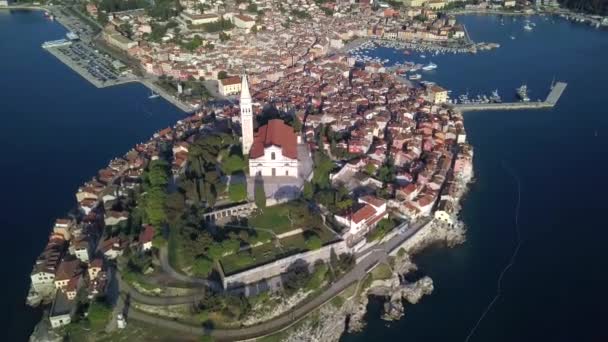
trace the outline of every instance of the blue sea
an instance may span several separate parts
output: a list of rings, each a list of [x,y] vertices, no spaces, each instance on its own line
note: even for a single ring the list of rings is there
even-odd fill
[[[2,296],[4,305],[0,319],[4,341],[26,341],[42,313],[25,306],[25,299],[30,284],[29,275],[33,262],[44,246],[55,218],[63,216],[76,205],[74,195],[79,185],[92,177],[114,157],[124,154],[135,144],[146,140],[157,130],[171,125],[185,114],[162,99],[148,100],[149,90],[138,83],[103,89],[97,89],[40,47],[43,42],[64,37],[66,31],[60,24],[46,20],[41,12],[0,10],[0,118],[1,122],[0,145],[3,149],[0,165],[1,176],[0,219],[2,230]]]
[[[369,308],[367,329],[360,333],[343,336],[342,342],[357,342],[381,339],[387,341],[467,341],[491,342],[510,341],[607,341],[608,299],[606,295],[608,230],[602,215],[608,211],[608,201],[605,196],[608,191],[608,111],[606,105],[608,94],[608,32],[550,17],[530,17],[536,26],[532,32],[523,31],[524,18],[474,15],[459,17],[475,41],[496,42],[502,46],[498,49],[473,55],[406,55],[402,52],[386,48],[378,48],[373,55],[396,62],[407,60],[425,64],[431,61],[439,66],[434,72],[421,72],[424,80],[434,81],[452,91],[452,97],[464,93],[489,95],[496,88],[505,100],[514,100],[516,87],[527,83],[531,99],[545,98],[553,79],[567,82],[568,86],[555,109],[549,110],[478,112],[464,113],[469,142],[475,147],[474,167],[477,179],[464,201],[462,217],[468,228],[467,243],[452,249],[435,248],[427,250],[415,258],[422,271],[434,280],[435,292],[416,305],[407,306],[403,320],[388,324],[378,318],[382,309],[380,300],[372,301]],[[512,266],[505,272],[498,297],[483,319],[482,314],[498,293],[497,282],[500,274],[509,263],[518,242],[521,246]],[[517,226],[515,220],[518,197],[517,182],[522,186]]]
[[[568,87],[554,110],[465,113],[469,141],[475,148],[476,181],[464,201],[462,216],[469,229],[466,243],[452,249],[432,248],[415,257],[422,271],[434,279],[435,291],[417,305],[407,306],[405,318],[388,324],[378,318],[382,304],[376,300],[370,303],[367,329],[360,333],[344,335],[343,341],[465,341],[470,334],[470,341],[606,341],[608,334],[604,328],[608,311],[608,300],[606,296],[608,227],[602,217],[608,210],[606,170],[608,166],[608,111],[604,100],[608,97],[608,33],[554,18],[532,17],[537,27],[531,32],[524,32],[522,18],[504,17],[504,26],[497,16],[461,16],[474,40],[501,43],[500,49],[475,55],[405,56],[402,52],[381,48],[375,52],[383,58],[439,64],[437,70],[423,74],[424,79],[434,81],[458,94],[488,94],[497,88],[505,100],[512,99],[518,86],[527,83],[532,99],[544,98],[553,78],[568,82]],[[66,32],[59,24],[47,21],[40,12],[0,11],[0,99],[3,155],[0,159],[2,186],[0,221],[3,232],[2,245],[4,307],[1,318],[6,341],[25,341],[42,313],[24,306],[32,263],[44,245],[53,221],[75,205],[75,189],[113,158],[184,115],[162,99],[148,100],[148,90],[136,84],[98,90],[39,47],[43,41],[61,38]],[[480,322],[480,317],[497,294],[497,279],[512,257],[518,242],[522,244],[511,268],[505,272],[497,300]]]

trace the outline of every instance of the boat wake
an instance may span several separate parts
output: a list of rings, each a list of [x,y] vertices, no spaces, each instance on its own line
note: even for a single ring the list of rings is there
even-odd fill
[[[514,219],[515,226],[516,240],[517,244],[511,255],[509,262],[503,269],[498,277],[496,294],[492,300],[488,305],[470,331],[465,340],[467,342],[472,338],[481,323],[500,297],[502,293],[502,281],[506,273],[514,264],[522,244],[519,226],[519,216],[521,201],[521,181],[515,172],[508,166],[503,159],[502,164],[503,168],[508,172],[515,181],[517,185],[517,201],[515,211],[515,221]]]

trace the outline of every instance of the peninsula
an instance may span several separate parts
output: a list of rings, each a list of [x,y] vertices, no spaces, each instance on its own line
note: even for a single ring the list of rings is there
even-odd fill
[[[403,299],[412,304],[434,289],[431,278],[417,276],[410,256],[431,243],[442,242],[451,245],[464,242],[464,225],[458,218],[461,200],[473,178],[473,147],[468,144],[462,113],[448,102],[448,91],[436,84],[413,85],[375,61],[361,61],[348,54],[365,37],[383,41],[404,41],[412,48],[469,51],[477,48],[454,17],[440,13],[438,1],[415,7],[316,1],[243,1],[202,4],[185,1],[156,1],[154,6],[142,10],[137,3],[105,1],[87,3],[84,8],[49,6],[49,15],[69,23],[79,37],[60,46],[50,46],[49,50],[99,87],[143,79],[160,94],[193,113],[116,158],[75,191],[76,208],[54,222],[47,244],[32,268],[28,304],[49,308],[33,336],[113,338],[182,335],[222,340],[240,340],[273,336],[292,341],[315,339],[334,342],[346,330],[362,330],[368,295],[385,296],[384,319],[398,319],[404,314]]]

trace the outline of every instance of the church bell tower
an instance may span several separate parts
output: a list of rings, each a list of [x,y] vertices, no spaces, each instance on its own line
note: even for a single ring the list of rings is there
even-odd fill
[[[247,76],[243,74],[242,79],[240,101],[241,124],[242,132],[242,150],[243,156],[247,156],[249,154],[251,147],[253,143],[253,122],[252,103],[252,99],[249,90]]]

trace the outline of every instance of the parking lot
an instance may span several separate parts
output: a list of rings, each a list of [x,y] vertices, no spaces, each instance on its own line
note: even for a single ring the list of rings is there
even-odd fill
[[[103,84],[109,81],[116,81],[120,76],[120,74],[112,64],[112,60],[104,56],[83,42],[74,42],[70,45],[56,48],[57,52],[62,54],[70,60],[74,64],[71,66],[77,66],[81,69],[85,70],[89,75],[99,82]]]

